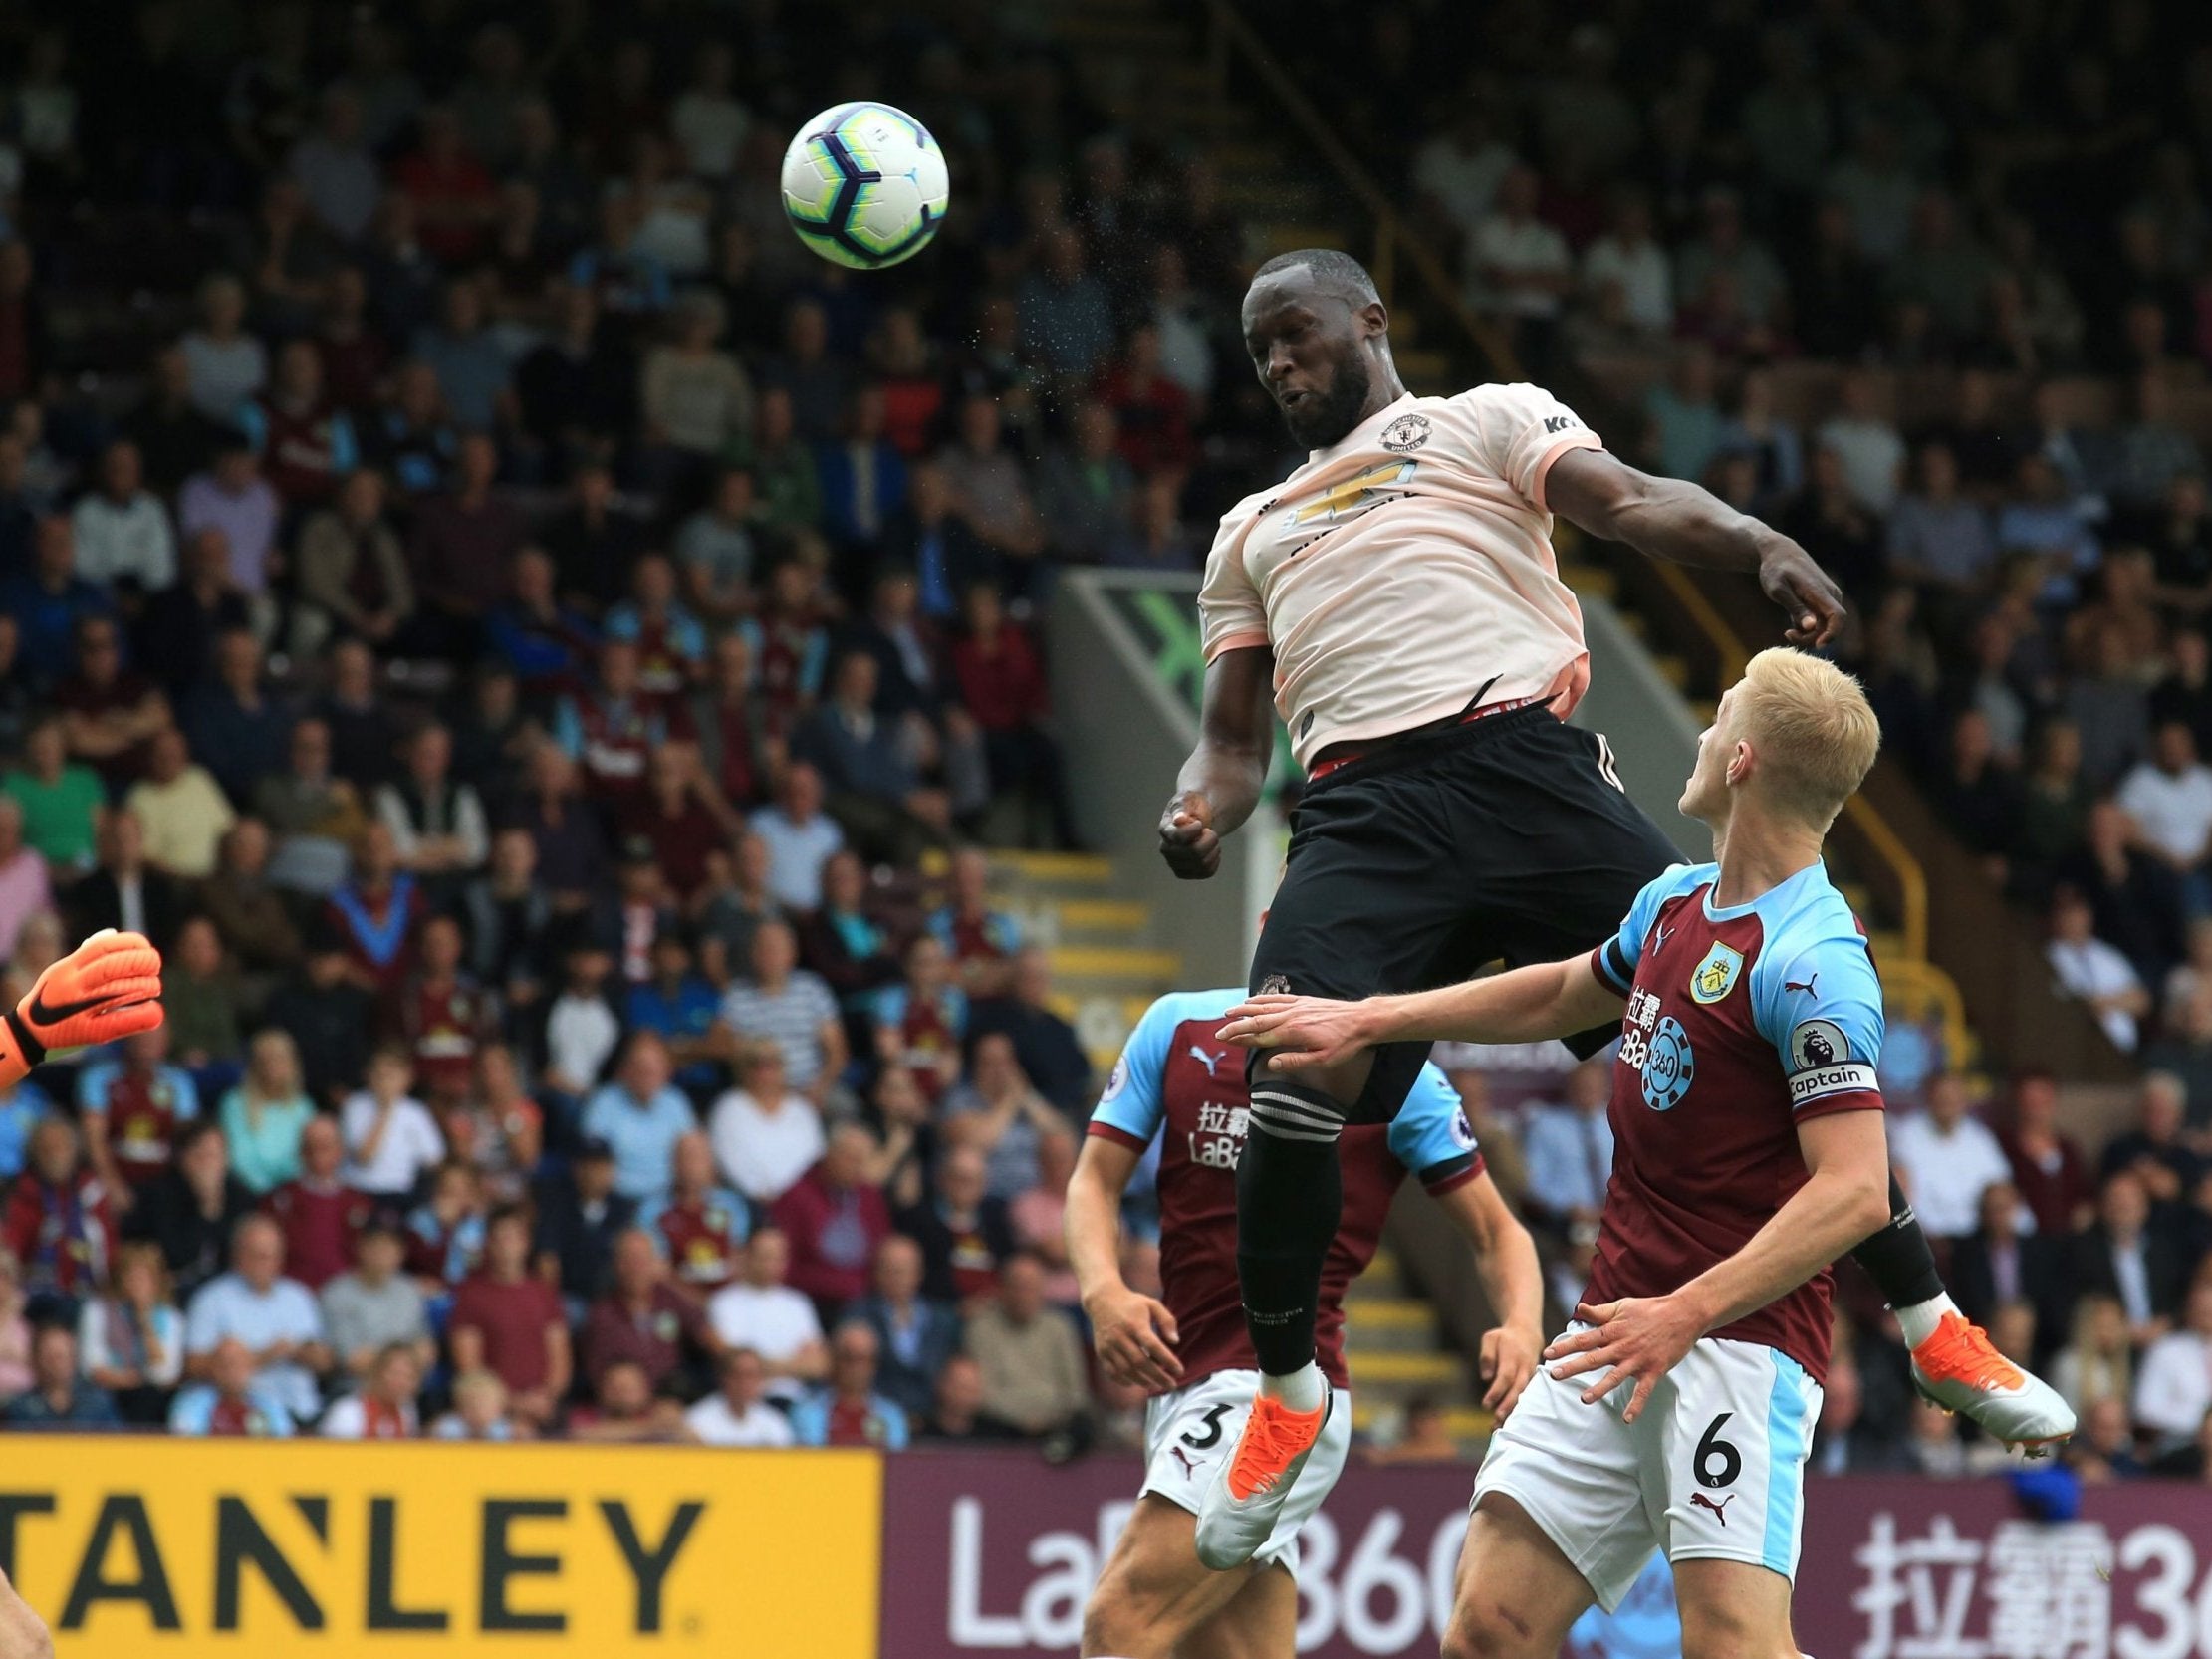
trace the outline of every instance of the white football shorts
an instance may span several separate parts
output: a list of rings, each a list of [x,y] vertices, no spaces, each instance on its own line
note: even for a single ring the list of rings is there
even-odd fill
[[[1148,1402],[1145,1427],[1146,1469],[1140,1495],[1156,1495],[1196,1515],[1216,1467],[1233,1455],[1261,1379],[1256,1369],[1232,1369],[1218,1372]],[[1253,1558],[1262,1565],[1279,1562],[1295,1574],[1298,1562],[1296,1536],[1306,1520],[1319,1510],[1345,1469],[1352,1438],[1352,1402],[1348,1390],[1334,1390],[1331,1409],[1316,1444],[1268,1539]]]

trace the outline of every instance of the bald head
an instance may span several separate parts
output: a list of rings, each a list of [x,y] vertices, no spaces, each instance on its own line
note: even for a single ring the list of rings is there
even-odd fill
[[[1255,272],[1253,286],[1257,287],[1261,280],[1283,273],[1303,270],[1314,292],[1338,297],[1354,309],[1379,302],[1380,296],[1369,273],[1354,257],[1335,249],[1309,248],[1278,255],[1263,263]]]

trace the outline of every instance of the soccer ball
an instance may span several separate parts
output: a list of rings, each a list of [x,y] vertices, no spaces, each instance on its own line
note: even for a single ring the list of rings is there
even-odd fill
[[[948,176],[943,150],[913,117],[883,103],[861,102],[835,106],[808,121],[786,151],[782,169],[782,193],[787,216],[802,240],[822,257],[850,268],[872,269],[897,264],[918,252],[936,234],[948,202]]]

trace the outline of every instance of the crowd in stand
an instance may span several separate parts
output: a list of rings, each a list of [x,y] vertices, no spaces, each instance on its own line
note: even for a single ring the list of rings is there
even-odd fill
[[[145,930],[167,955],[164,1031],[46,1066],[0,1103],[0,1417],[12,1425],[372,1437],[674,1439],[745,1445],[1022,1439],[1072,1447],[1127,1427],[1133,1401],[1097,1394],[1061,1241],[1061,1199],[1093,1085],[1042,949],[990,901],[983,843],[1076,846],[1037,626],[1067,566],[1194,567],[1184,499],[1236,493],[1273,440],[1215,394],[1241,250],[1178,159],[1105,132],[1020,8],[953,5],[862,21],[790,6],[330,8],[150,0],[99,17],[34,6],[0,17],[0,959],[11,998],[73,939],[106,925]],[[861,279],[814,259],[783,224],[776,175],[789,132],[831,94],[791,68],[834,59],[874,93],[919,107],[952,155],[957,211],[923,261]]]
[[[320,7],[142,0],[108,18],[23,7],[0,27],[0,997],[96,926],[144,927],[169,955],[166,1032],[42,1071],[0,1103],[0,1409],[10,1424],[241,1432],[844,1443],[1125,1438],[1135,1405],[1090,1371],[1058,1228],[1091,1078],[1039,952],[989,903],[975,841],[1075,844],[1035,628],[1066,567],[1194,568],[1210,509],[1279,474],[1278,435],[1233,338],[1246,250],[1209,165],[1102,123],[1023,6],[956,3],[843,14],[784,5]],[[1897,1156],[1963,1304],[2082,1409],[2085,1476],[2202,1468],[2212,1386],[2212,547],[2197,394],[2212,352],[2212,60],[2159,5],[2016,5],[1995,34],[1943,4],[1877,26],[1852,7],[1621,7],[1565,35],[1547,7],[1275,6],[1279,50],[1333,91],[1332,118],[1447,238],[1470,303],[1571,395],[1599,362],[1647,356],[1640,407],[1591,411],[1618,450],[1775,519],[1847,583],[1860,616],[1847,647],[1899,752],[2002,886],[2050,917],[2052,973],[2147,1064],[2136,1126],[2098,1151],[2056,1130],[2048,1078],[2016,1077],[1994,1101],[1939,1065],[1898,1094]],[[915,108],[952,154],[956,210],[924,259],[861,279],[813,260],[782,225],[775,178],[804,63],[837,61],[853,90]],[[1482,1071],[1457,1072],[1495,1170],[1541,1231],[1569,1306],[1610,1155],[1596,1070],[1529,1110],[1490,1110]],[[1989,1454],[1913,1397],[1894,1327],[1847,1275],[1817,1465],[1966,1473]],[[1810,413],[1778,389],[1807,362],[1843,366]],[[2084,425],[2083,376],[2102,378],[2117,419]],[[1941,387],[1906,419],[1898,379]]]

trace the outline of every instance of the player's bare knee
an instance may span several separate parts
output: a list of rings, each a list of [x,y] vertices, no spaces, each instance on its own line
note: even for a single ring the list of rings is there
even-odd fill
[[[1556,1643],[1548,1647],[1534,1621],[1513,1606],[1507,1597],[1480,1592],[1462,1594],[1441,1641],[1441,1659],[1535,1659],[1556,1652]]]
[[[1084,1659],[1144,1659],[1153,1650],[1147,1644],[1158,1641],[1167,1609],[1132,1583],[1126,1573],[1118,1572],[1110,1565],[1098,1582],[1085,1609],[1080,1651]]]

